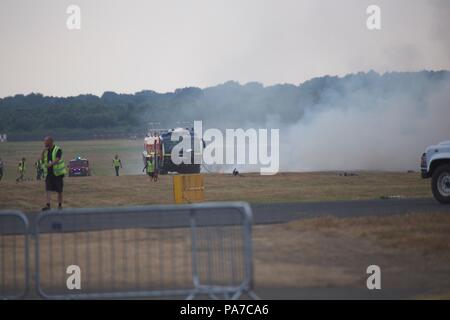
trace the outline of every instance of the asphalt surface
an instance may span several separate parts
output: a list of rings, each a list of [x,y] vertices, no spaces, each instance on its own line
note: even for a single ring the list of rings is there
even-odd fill
[[[254,225],[266,224],[285,223],[295,220],[325,216],[348,217],[375,216],[382,216],[413,213],[417,212],[450,213],[450,205],[441,205],[432,198],[422,198],[418,199],[390,199],[368,200],[335,201],[284,203],[251,204]],[[40,232],[63,231],[102,230],[106,229],[146,227],[157,228],[167,228],[190,227],[189,212],[176,212],[164,213],[151,216],[143,214],[134,214],[127,213],[111,215],[106,213],[92,215],[86,214],[75,217],[71,215],[64,215],[64,209],[61,216],[45,216],[40,223]],[[217,225],[240,224],[239,215],[231,211],[229,215],[224,214],[226,209],[219,212],[211,211],[202,213],[198,220],[199,225]],[[23,226],[14,220],[8,221],[3,218],[0,233],[23,233]],[[25,213],[28,219],[30,227],[29,231],[34,233],[38,212]]]
[[[450,205],[443,205],[439,203],[432,198],[421,198],[417,199],[387,199],[365,200],[335,201],[292,203],[251,204],[255,224],[276,223],[281,223],[301,219],[325,216],[348,217],[375,216],[383,216],[400,214],[433,212],[434,213],[450,213]]]

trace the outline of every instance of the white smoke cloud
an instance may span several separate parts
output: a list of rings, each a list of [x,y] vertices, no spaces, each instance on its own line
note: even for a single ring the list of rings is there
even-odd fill
[[[282,171],[315,170],[417,170],[419,165],[419,158],[426,146],[445,140],[450,140],[450,83],[437,90],[431,90],[417,102],[416,95],[412,93],[408,95],[398,94],[387,99],[378,99],[378,97],[360,93],[354,93],[331,108],[325,108],[317,112],[310,111],[297,124],[284,128],[285,139],[282,140],[280,158]],[[372,102],[372,106],[368,108],[361,106],[360,101]]]

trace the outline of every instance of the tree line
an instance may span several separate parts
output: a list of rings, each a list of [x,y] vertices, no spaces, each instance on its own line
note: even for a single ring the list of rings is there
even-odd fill
[[[381,74],[371,71],[366,73],[349,74],[343,77],[326,76],[315,78],[298,85],[282,84],[267,86],[254,82],[242,85],[233,81],[212,87],[202,89],[194,87],[178,89],[173,92],[163,93],[147,90],[129,94],[106,92],[101,96],[89,95],[81,95],[70,97],[59,97],[45,96],[39,93],[19,94],[0,99],[0,133],[7,133],[10,140],[32,140],[41,139],[44,134],[52,134],[64,139],[85,139],[97,137],[112,137],[145,134],[150,122],[157,123],[162,127],[176,127],[177,123],[201,120],[208,126],[223,128],[233,128],[249,126],[258,127],[295,123],[302,119],[307,112],[336,106],[343,107],[346,95],[361,92],[361,107],[370,107],[370,99],[402,94],[417,96],[418,100],[423,93],[450,82],[450,71],[396,72]]]

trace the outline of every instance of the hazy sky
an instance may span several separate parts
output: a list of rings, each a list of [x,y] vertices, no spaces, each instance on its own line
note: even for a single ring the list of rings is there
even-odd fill
[[[0,97],[21,93],[40,92],[44,94],[63,96],[85,93],[101,94],[108,90],[127,93],[148,89],[164,92],[187,86],[206,87],[234,79],[240,82],[259,81],[266,85],[281,83],[297,84],[313,77],[329,74],[338,75],[373,69],[379,72],[390,71],[414,71],[424,69],[450,69],[450,1],[444,0],[341,0],[125,0],[0,0]],[[371,3],[381,6],[382,31],[369,31],[366,27],[366,9]],[[81,7],[81,30],[69,31],[66,26],[67,8],[72,3]]]

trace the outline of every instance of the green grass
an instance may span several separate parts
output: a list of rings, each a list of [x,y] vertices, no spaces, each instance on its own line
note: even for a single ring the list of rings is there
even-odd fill
[[[238,200],[252,202],[285,202],[339,200],[378,199],[383,196],[400,195],[404,197],[431,197],[430,182],[420,178],[419,173],[391,172],[361,172],[357,175],[345,177],[333,172],[307,172],[303,173],[282,173],[272,176],[262,176],[256,173],[235,177],[229,174],[204,174],[205,194],[205,201],[233,201]],[[65,178],[65,206],[70,207],[143,205],[173,202],[172,187],[172,176],[161,176],[159,183],[152,183],[142,172],[143,165],[141,156],[143,148],[142,140],[92,140],[90,141],[63,141],[57,143],[63,150],[66,161],[78,155],[90,159],[94,176],[79,178]],[[18,209],[28,211],[40,210],[44,202],[44,182],[34,181],[35,171],[32,165],[42,152],[42,143],[36,142],[0,143],[0,156],[6,161],[5,178],[0,183],[0,209]],[[17,164],[22,156],[28,158],[28,176],[31,180],[21,183],[15,183]],[[121,177],[115,177],[111,159],[117,152],[125,165]]]
[[[56,141],[56,144],[62,148],[65,161],[67,165],[70,159],[78,156],[90,159],[91,168],[94,175],[101,176],[111,176],[115,174],[112,165],[112,160],[115,154],[119,154],[124,166],[123,170],[123,174],[139,174],[143,167],[142,159],[143,141],[139,139],[137,140],[97,140],[75,141]],[[35,178],[35,171],[33,165],[40,156],[43,149],[43,142],[9,142],[5,143],[0,143],[0,157],[5,161],[4,178],[8,180],[15,179],[17,172],[17,165],[22,157],[26,157],[27,169],[26,177]]]

